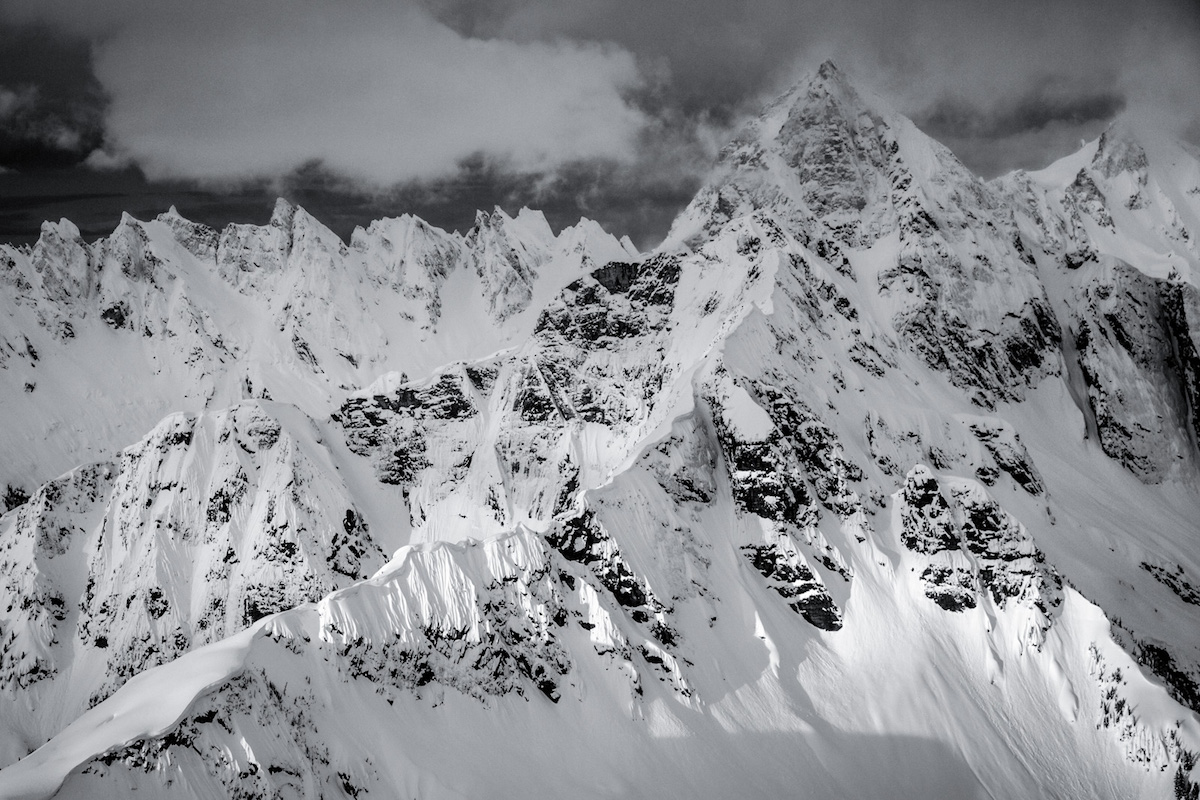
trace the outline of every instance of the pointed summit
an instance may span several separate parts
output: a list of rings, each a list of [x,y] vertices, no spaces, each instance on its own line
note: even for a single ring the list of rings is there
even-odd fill
[[[201,223],[194,222],[182,216],[175,205],[171,205],[168,211],[161,213],[155,218],[156,222],[164,224],[170,228],[175,239],[187,250],[197,257],[204,260],[215,258],[220,235],[219,231]]]
[[[802,238],[822,234],[822,228],[844,244],[856,247],[869,244],[896,227],[895,190],[914,191],[920,184],[966,184],[979,182],[947,149],[919,131],[913,123],[870,94],[860,93],[831,61],[826,61],[747,123],[723,150],[709,180],[688,209],[676,221],[665,245],[696,244],[709,237],[730,220],[763,208],[769,210]]]
[[[1102,134],[1098,142],[1096,152],[1091,163],[1091,167],[1106,178],[1112,178],[1123,172],[1129,172],[1144,175],[1150,164],[1140,138],[1129,123],[1121,119],[1110,125]]]
[[[822,93],[842,99],[850,99],[861,102],[857,92],[845,74],[835,64],[832,60],[826,60],[820,65],[815,73],[799,81],[793,88],[793,92],[802,87],[806,89],[809,96]]]
[[[767,117],[775,115],[782,109],[792,110],[815,105],[822,106],[832,102],[838,105],[842,111],[855,112],[866,110],[867,104],[847,75],[831,60],[826,60],[816,70],[803,76],[798,80],[774,102],[765,109],[762,116]],[[885,105],[881,99],[875,98],[875,102],[869,105],[882,107]]]
[[[871,94],[857,92],[828,61],[748,124],[724,150],[710,178],[672,228],[663,248],[697,249],[746,224],[745,216],[765,217],[833,271],[856,281],[860,263],[872,279],[862,282],[893,310],[889,323],[900,343],[932,368],[946,372],[951,383],[971,390],[981,406],[1022,397],[1024,391],[1054,369],[1058,327],[1011,217],[1005,214],[997,197],[947,149]],[[987,279],[973,284],[961,276],[978,272]]]
[[[280,197],[276,200],[270,220],[268,224],[286,231],[290,230],[297,207],[284,198]]]
[[[1122,116],[1109,125],[1101,136],[1043,169],[1028,173],[1016,173],[997,180],[997,187],[1013,201],[1018,213],[1043,251],[1064,253],[1066,263],[1078,266],[1107,255],[1159,280],[1179,276],[1191,283],[1200,278],[1200,153],[1136,118]]]

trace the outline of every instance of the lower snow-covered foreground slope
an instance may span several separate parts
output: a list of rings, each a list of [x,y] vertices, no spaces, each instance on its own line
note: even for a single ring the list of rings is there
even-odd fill
[[[637,696],[616,658],[594,654],[580,660],[557,706],[541,695],[508,696],[486,703],[431,683],[414,694],[384,673],[358,678],[346,646],[320,640],[326,608],[303,608],[142,676],[5,775],[6,796],[47,797],[71,770],[58,797],[128,797],[134,790],[165,797],[252,796],[586,797],[735,796],[868,797],[1168,797],[1173,774],[1162,770],[1172,740],[1133,723],[1129,743],[1098,724],[1106,690],[1113,688],[1144,713],[1170,704],[1159,688],[1148,685],[1122,651],[1105,644],[1107,623],[1096,608],[1069,591],[1056,627],[1040,651],[1022,652],[1001,621],[999,643],[982,634],[986,613],[943,618],[952,622],[925,628],[920,609],[876,593],[847,610],[856,637],[820,642],[796,634],[798,619],[783,609],[730,603],[729,617],[692,642],[706,657],[689,671],[704,702],[686,703],[654,681]],[[565,597],[573,620],[560,637],[583,653],[596,637],[577,625],[587,604]],[[1126,748],[1147,760],[1144,765],[1126,758]]]
[[[233,639],[206,647],[138,678],[3,776],[7,796],[48,796],[66,776],[60,797],[126,797],[134,790],[162,796],[327,796],[520,797],[531,796],[1158,797],[1169,796],[1179,746],[1198,732],[1136,720],[1168,717],[1178,709],[1109,639],[1108,622],[1098,610],[1068,588],[1040,650],[1027,642],[1028,607],[999,611],[987,599],[967,613],[947,613],[924,597],[916,577],[902,576],[915,557],[874,551],[858,568],[841,631],[820,634],[763,585],[735,548],[707,546],[706,601],[676,607],[687,690],[667,679],[650,651],[632,652],[613,620],[621,606],[588,587],[586,571],[548,555],[541,538],[525,532],[475,545],[427,545],[405,552],[375,580],[270,619]],[[727,497],[705,513],[732,522],[732,503]],[[557,683],[553,698],[536,690],[536,678],[549,674]],[[511,679],[523,692],[503,691]],[[614,505],[611,520],[629,512]]]

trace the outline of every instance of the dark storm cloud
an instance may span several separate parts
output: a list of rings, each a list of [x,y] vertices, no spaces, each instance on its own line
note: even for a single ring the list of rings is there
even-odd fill
[[[1126,107],[1124,97],[1111,91],[1075,97],[1051,97],[1040,91],[1035,94],[1017,98],[1015,102],[993,109],[984,109],[958,99],[944,98],[920,115],[914,120],[937,139],[943,136],[958,138],[975,137],[986,139],[1004,138],[1042,129],[1054,123],[1081,125],[1098,121],[1107,123]]]
[[[92,71],[88,41],[65,36],[45,26],[0,26],[0,168],[19,169],[70,165],[80,162],[103,142],[103,94]]]
[[[1065,73],[1094,72],[1097,65],[1114,65],[1123,55],[1124,43],[1136,37],[1139,29],[1169,36],[1188,20],[1189,3],[1147,2],[1134,4],[1115,0],[1012,0],[1002,3],[973,0],[918,0],[845,3],[828,0],[694,0],[647,3],[636,0],[589,0],[585,3],[556,0],[510,0],[496,4],[479,0],[426,0],[426,5],[449,24],[472,17],[464,7],[485,7],[494,27],[490,33],[519,39],[562,36],[612,40],[648,60],[663,58],[671,64],[683,91],[732,102],[762,89],[766,78],[787,76],[795,60],[818,61],[832,54],[838,61],[857,60],[900,78],[915,76],[948,61],[959,68],[942,76],[924,75],[942,86],[991,74],[1005,81],[1020,73],[1043,74],[1048,64]]]
[[[649,243],[691,194],[717,148],[740,120],[824,58],[832,57],[856,82],[885,96],[983,175],[1045,164],[1098,134],[1121,111],[1181,133],[1200,130],[1200,10],[1190,0],[1007,0],[928,0],[845,2],[834,0],[355,0],[335,7],[312,0],[194,3],[177,0],[0,0],[0,24],[38,24],[90,42],[94,59],[86,69],[107,98],[103,113],[104,146],[88,158],[93,167],[137,165],[153,180],[188,179],[218,198],[232,180],[261,193],[292,192],[319,214],[322,204],[341,233],[355,215],[417,211],[450,228],[469,224],[471,207],[525,203],[548,207],[553,221],[584,213]],[[42,99],[53,95],[45,81],[30,79]],[[240,195],[230,213],[249,202]]]
[[[746,114],[825,58],[833,58],[856,82],[875,89],[910,117],[928,116],[936,105],[953,102],[958,113],[972,119],[1013,126],[1010,134],[1026,139],[1039,114],[1047,117],[1045,127],[1073,127],[1080,136],[1094,135],[1092,103],[1117,109],[1116,99],[1125,99],[1131,112],[1155,119],[1179,133],[1200,115],[1200,6],[1190,0],[1155,0],[1133,3],[1122,0],[920,0],[843,3],[830,0],[698,0],[652,3],[627,0],[564,2],[557,0],[509,0],[499,34],[515,37],[591,36],[613,40],[634,53],[644,68],[668,73],[672,100],[688,109],[704,109],[713,123]],[[449,7],[447,18],[462,17],[464,0],[427,0],[434,9]],[[1050,149],[1032,155],[1043,164],[1066,153]],[[970,160],[983,139],[966,148]]]
[[[1015,168],[1035,169],[1044,166],[1049,160],[1072,151],[1080,142],[1097,136],[1127,105],[1125,97],[1114,90],[1075,95],[1057,93],[1046,87],[1039,87],[1028,94],[996,104],[983,105],[951,97],[942,97],[923,110],[912,115],[915,122],[924,131],[948,146],[964,161],[987,178]]]
[[[306,208],[347,240],[354,226],[379,217],[411,213],[445,229],[465,232],[473,225],[476,211],[501,207],[514,215],[523,205],[543,211],[554,230],[560,230],[586,216],[619,235],[627,235],[640,247],[649,248],[656,244],[680,208],[688,202],[699,187],[699,177],[686,178],[665,171],[656,176],[618,162],[599,160],[576,161],[564,164],[551,173],[516,173],[480,154],[464,160],[453,174],[430,180],[403,182],[384,191],[366,192],[315,165],[289,177],[276,188],[282,195]]]

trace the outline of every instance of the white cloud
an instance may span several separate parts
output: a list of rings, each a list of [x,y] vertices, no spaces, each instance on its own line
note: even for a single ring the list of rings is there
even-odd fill
[[[521,169],[549,168],[573,158],[629,158],[646,119],[622,97],[641,80],[633,57],[624,50],[592,44],[482,40],[462,37],[412,5],[360,2],[335,6],[302,0],[148,5],[126,18],[95,47],[95,71],[111,100],[105,120],[109,155],[135,161],[151,176],[222,180],[278,176],[315,159],[350,178],[378,185],[448,173],[461,158],[483,151]]]
[[[0,123],[10,119],[34,106],[37,100],[37,93],[34,87],[23,87],[19,89],[11,89],[0,85]]]
[[[83,164],[90,169],[101,172],[121,170],[130,166],[131,162],[127,156],[112,153],[102,148],[95,149],[84,159]]]

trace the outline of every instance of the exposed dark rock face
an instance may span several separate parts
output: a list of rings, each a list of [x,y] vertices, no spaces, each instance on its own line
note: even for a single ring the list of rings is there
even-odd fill
[[[1150,278],[1127,264],[1118,263],[1105,270],[1096,269],[1086,276],[1074,310],[1076,325],[1075,344],[1103,449],[1145,482],[1158,482],[1181,466],[1196,462],[1197,388],[1200,384],[1200,365],[1196,344],[1200,337],[1197,310],[1200,304],[1196,288]]]
[[[1108,210],[1105,198],[1090,175],[1085,170],[1081,170],[1067,189],[1066,196],[1068,205],[1073,209],[1076,214],[1086,214],[1094,219],[1101,225],[1109,229],[1113,229],[1113,220]]]
[[[1140,641],[1136,644],[1135,655],[1138,662],[1148,668],[1164,682],[1169,692],[1174,699],[1200,714],[1200,685],[1194,668],[1190,670],[1176,662],[1167,647],[1147,641]]]
[[[8,484],[5,488],[4,494],[0,499],[3,509],[0,514],[6,513],[28,501],[29,495],[24,489],[19,486]]]
[[[627,424],[650,407],[664,379],[662,365],[631,358],[626,375],[600,376],[591,364],[609,352],[635,351],[638,346],[661,349],[679,276],[679,258],[663,255],[638,264],[610,264],[569,285],[541,315],[534,333],[539,345],[534,364],[556,413],[565,419],[613,425]]]
[[[909,549],[927,556],[958,548],[959,538],[954,526],[949,505],[942,494],[937,480],[928,469],[918,466],[909,471],[900,493],[901,541]]]
[[[847,459],[835,433],[798,398],[786,389],[760,381],[747,382],[747,391],[771,421],[770,430],[762,440],[748,440],[741,437],[718,397],[710,399],[717,435],[728,465],[734,499],[742,510],[776,521],[802,526],[815,525],[820,515],[819,504],[845,519],[861,510],[861,502],[849,483],[862,480],[862,470]]]
[[[1032,495],[1042,495],[1045,491],[1043,482],[1028,452],[1011,426],[998,420],[983,418],[974,418],[967,421],[967,425],[975,436],[985,447],[995,461],[998,467],[1008,474],[1016,483]]]
[[[744,545],[741,549],[750,563],[767,581],[767,585],[788,602],[789,607],[817,628],[827,631],[837,631],[843,627],[842,616],[823,584],[803,561],[797,549],[790,543],[774,542],[762,545]]]
[[[101,318],[113,328],[124,328],[130,313],[128,306],[122,302],[118,302],[101,311]]]
[[[1168,281],[1160,285],[1163,295],[1162,307],[1165,317],[1166,327],[1172,337],[1175,375],[1182,389],[1193,434],[1200,442],[1200,292],[1194,285]]]
[[[900,537],[905,547],[931,561],[921,574],[926,596],[948,611],[974,608],[985,593],[998,608],[1016,601],[1037,611],[1035,642],[1050,624],[1050,617],[1062,601],[1062,580],[1054,569],[1046,565],[1044,555],[1037,549],[1024,527],[976,484],[961,480],[950,481],[950,501],[943,495],[940,483],[929,469],[921,465],[911,468],[899,493]]]
[[[949,612],[977,606],[976,581],[970,566],[957,557],[961,546],[961,538],[954,521],[951,510],[934,475],[926,467],[918,466],[909,471],[900,493],[901,541],[910,550],[929,557],[931,562],[921,574],[926,596]]]
[[[601,584],[612,593],[618,603],[647,618],[645,608],[658,604],[628,566],[612,538],[607,534],[594,515],[590,510],[564,520],[553,528],[546,536],[546,542],[568,560],[589,566]]]
[[[644,630],[652,640],[640,648],[644,659],[654,668],[675,678],[676,666],[666,661],[657,651],[661,649],[668,653],[680,643],[680,635],[671,622],[671,610],[658,599],[645,581],[637,576],[622,555],[620,549],[591,509],[584,509],[581,513],[559,520],[544,536],[546,542],[566,560],[587,567],[593,577],[629,615],[630,619]],[[691,693],[683,684],[679,689],[685,697]]]
[[[815,523],[820,511],[810,494],[798,459],[784,436],[777,430],[773,430],[766,441],[752,442],[740,441],[715,413],[718,435],[729,471],[734,500],[743,511],[774,520],[802,525]]]
[[[811,554],[825,567],[849,580],[849,574],[840,553],[829,546],[817,529],[822,504],[844,520],[862,511],[860,502],[846,481],[862,479],[861,471],[845,459],[835,435],[800,401],[788,393],[762,383],[750,384],[758,411],[770,419],[770,428],[764,435],[747,438],[723,397],[731,384],[719,385],[707,397],[728,474],[733,498],[740,511],[777,523],[777,530],[765,542],[742,545],[743,554],[790,607],[819,629],[834,631],[843,626],[840,613],[820,578],[812,571],[797,548],[794,537],[803,538]],[[747,391],[734,385],[733,391]]]
[[[0,544],[0,660],[0,690],[22,690],[59,673],[65,645],[71,641],[68,617],[74,617],[74,588],[64,579],[71,571],[69,552],[78,548],[88,532],[85,527],[101,513],[116,475],[116,465],[107,462],[81,467],[41,487],[8,518],[12,522]]]
[[[449,489],[464,476],[471,463],[472,436],[480,423],[474,388],[461,373],[445,373],[424,386],[401,385],[393,394],[352,398],[344,403],[335,417],[346,432],[347,444],[354,453],[372,458],[380,482],[411,488],[420,480],[422,472],[435,466],[428,453],[434,442],[445,441],[450,452],[436,465],[445,471],[438,475]]]
[[[1147,571],[1158,581],[1169,588],[1184,602],[1193,605],[1200,605],[1200,591],[1185,577],[1183,567],[1177,564],[1173,570],[1158,565],[1145,562],[1141,562],[1140,567]]]
[[[945,373],[952,383],[971,392],[973,401],[988,409],[1003,400],[1020,400],[1025,389],[1058,370],[1054,360],[1062,333],[1041,287],[1025,298],[1005,298],[1004,302],[1013,304],[996,323],[998,330],[984,331],[972,323],[965,308],[951,299],[972,290],[966,286],[970,269],[939,241],[917,237],[908,254],[902,253],[896,266],[879,274],[880,292],[886,296],[904,293],[908,305],[893,320],[902,342],[934,369]],[[1023,264],[1024,279],[1029,281],[1031,268]]]

